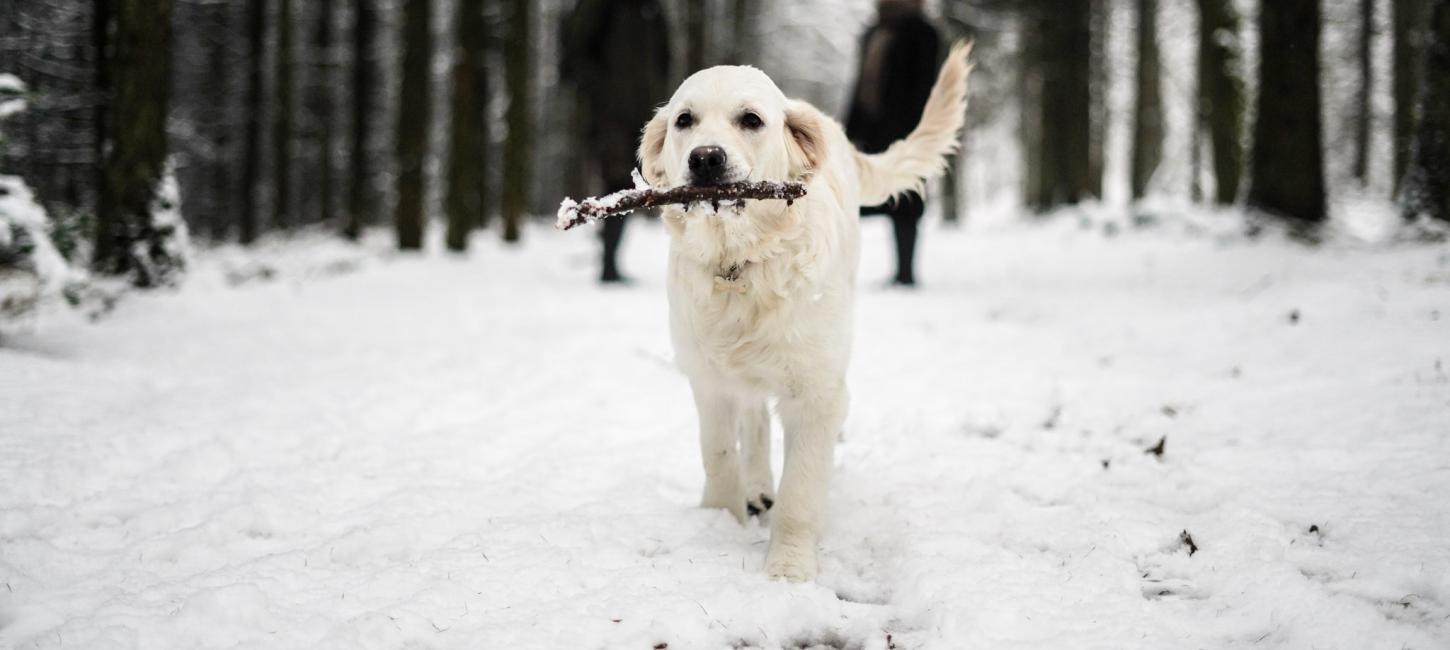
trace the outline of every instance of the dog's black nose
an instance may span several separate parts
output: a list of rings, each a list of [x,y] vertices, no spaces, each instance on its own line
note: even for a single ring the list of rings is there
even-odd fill
[[[725,151],[721,147],[715,146],[701,146],[691,151],[688,160],[688,165],[693,181],[698,184],[706,184],[719,182],[725,173],[727,160]]]

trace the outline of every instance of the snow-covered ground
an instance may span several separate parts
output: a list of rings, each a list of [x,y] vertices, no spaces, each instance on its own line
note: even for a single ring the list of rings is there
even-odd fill
[[[520,251],[484,242],[468,258],[390,256],[315,240],[249,256],[235,250],[206,253],[181,293],[128,298],[98,324],[54,319],[0,342],[0,647],[7,648],[951,648],[1450,648],[1450,248],[1331,243],[1315,251],[1271,237],[1259,242],[1163,228],[1084,231],[1063,217],[1051,225],[982,226],[925,232],[921,291],[881,289],[889,264],[886,224],[868,221],[850,416],[838,459],[817,583],[771,583],[761,573],[768,529],[694,507],[702,481],[689,390],[671,366],[664,315],[662,231],[635,223],[626,261],[640,283],[624,290],[595,287],[590,233],[534,230]],[[1161,457],[1144,451],[1166,438]]]

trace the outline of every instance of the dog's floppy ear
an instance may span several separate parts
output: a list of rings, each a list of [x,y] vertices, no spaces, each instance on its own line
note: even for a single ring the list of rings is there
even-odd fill
[[[652,119],[647,122],[643,130],[641,140],[637,154],[642,176],[652,185],[664,185],[667,181],[661,158],[663,152],[667,131],[667,126],[663,106],[656,113]]]
[[[826,146],[825,117],[813,106],[803,101],[791,100],[787,106],[785,126],[786,130],[786,144],[789,161],[789,173],[794,179],[807,177],[827,158]]]

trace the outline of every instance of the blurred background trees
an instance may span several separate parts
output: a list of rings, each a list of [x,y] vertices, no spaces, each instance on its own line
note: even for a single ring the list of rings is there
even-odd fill
[[[1323,173],[1321,112],[1321,92],[1319,79],[1320,13],[1319,0],[1274,0],[1259,7],[1260,62],[1258,68],[1259,88],[1275,90],[1259,94],[1252,149],[1252,173],[1247,201],[1252,206],[1293,220],[1297,228],[1323,221],[1327,217]]]
[[[420,248],[436,228],[452,250],[465,250],[471,232],[488,226],[509,242],[522,239],[529,215],[547,214],[564,194],[581,191],[575,98],[559,73],[562,22],[575,0],[8,0],[0,5],[0,71],[24,81],[27,110],[5,119],[0,173],[22,176],[47,210],[55,234],[81,263],[146,285],[163,281],[138,270],[138,242],[160,252],[167,227],[153,216],[172,177],[185,223],[197,241],[250,243],[271,231],[325,228],[354,239],[389,218],[401,248]],[[1311,230],[1324,221],[1337,194],[1353,192],[1399,204],[1404,215],[1445,219],[1446,0],[936,0],[927,8],[945,34],[978,39],[968,144],[941,189],[950,218],[984,205],[1016,205],[1041,213],[1088,200],[1126,205],[1156,197],[1239,205]],[[871,0],[678,0],[666,3],[676,82],[699,67],[731,62],[762,66],[786,91],[838,115],[849,92],[859,32],[875,11]]]

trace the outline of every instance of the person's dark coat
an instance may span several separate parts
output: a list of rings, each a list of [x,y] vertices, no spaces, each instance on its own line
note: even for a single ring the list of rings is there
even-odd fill
[[[606,178],[628,175],[635,165],[635,151],[638,134],[657,106],[669,97],[669,27],[660,0],[582,0],[566,25],[562,69],[565,79],[574,82],[581,96],[585,136]]]
[[[919,121],[937,73],[941,45],[938,33],[917,7],[917,3],[906,0],[884,0],[879,6],[877,23],[869,28],[861,40],[861,63],[845,126],[848,137],[863,152],[876,153],[909,134]]]

